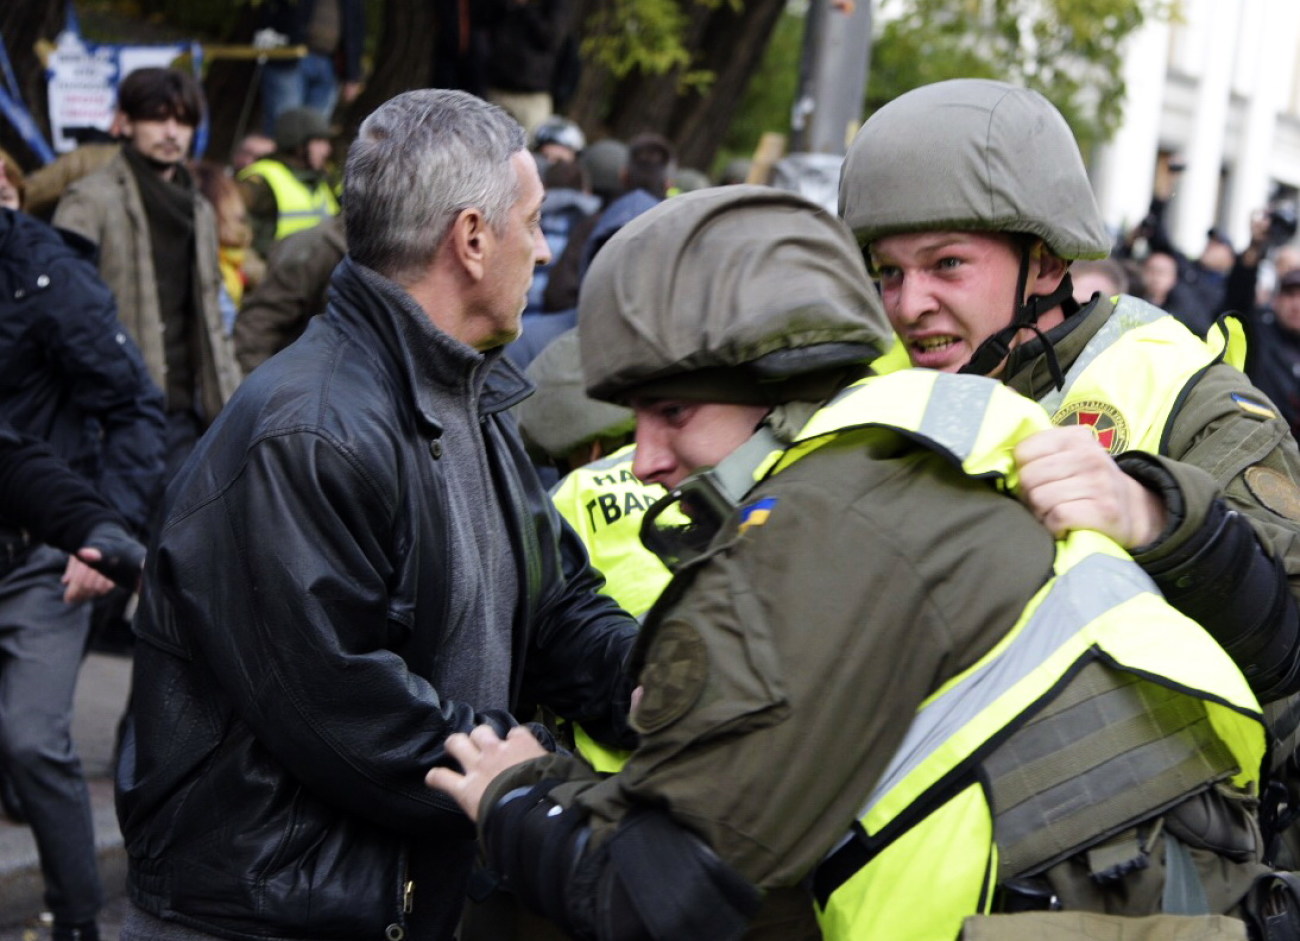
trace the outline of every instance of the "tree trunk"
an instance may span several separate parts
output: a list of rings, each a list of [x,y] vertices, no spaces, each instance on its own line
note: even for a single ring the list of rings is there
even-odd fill
[[[382,32],[373,48],[377,50],[372,72],[362,93],[343,113],[343,132],[345,140],[351,140],[363,118],[390,98],[405,91],[429,87],[433,68],[433,37],[438,24],[432,4],[423,0],[385,0]]]
[[[785,0],[747,0],[739,11],[726,2],[711,8],[699,3],[692,4],[684,43],[693,54],[691,70],[710,70],[715,78],[704,89],[680,88],[681,71],[659,76],[634,74],[613,85],[608,72],[593,64],[586,66],[569,115],[598,137],[601,130],[623,139],[647,130],[666,135],[677,146],[679,164],[708,170],[749,82],[760,61],[785,5]],[[581,24],[601,0],[583,0],[579,3]]]
[[[205,158],[218,162],[227,162],[235,145],[244,135],[261,131],[260,96],[260,70],[254,61],[241,59],[219,59],[211,62],[204,77],[204,90],[208,109],[209,137]],[[250,42],[257,23],[256,10],[244,6],[221,40],[234,44],[246,44]]]
[[[48,139],[49,135],[47,87],[43,66],[33,48],[38,39],[53,41],[65,24],[65,4],[41,0],[8,0],[0,4],[0,35],[3,39],[23,98],[37,124]],[[28,172],[40,165],[39,159],[7,120],[0,116],[0,145]]]

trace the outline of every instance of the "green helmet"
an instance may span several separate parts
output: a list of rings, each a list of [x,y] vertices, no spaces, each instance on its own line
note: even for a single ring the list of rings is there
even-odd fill
[[[283,112],[276,121],[275,134],[276,147],[281,153],[295,154],[312,139],[331,139],[332,135],[328,120],[317,111],[307,108],[297,108]]]
[[[593,400],[586,395],[577,332],[574,328],[551,340],[524,371],[536,388],[534,394],[516,405],[516,414],[521,432],[552,458],[565,458],[576,448],[598,438],[622,436],[631,433],[636,425],[633,413],[624,407]]]
[[[1055,254],[1064,259],[1107,257],[1111,245],[1075,140],[1061,113],[1039,93],[1002,82],[979,79],[957,79],[916,88],[880,108],[864,125],[848,150],[840,183],[839,212],[862,247],[883,237],[902,233],[939,230],[1025,233],[1040,237]]]
[[[816,401],[830,395],[891,344],[892,335],[880,301],[850,234],[835,216],[795,194],[761,186],[739,185],[698,190],[669,199],[628,223],[602,248],[588,271],[580,292],[578,326],[588,392],[597,399],[619,401],[634,393],[721,402],[773,405],[788,401]]]

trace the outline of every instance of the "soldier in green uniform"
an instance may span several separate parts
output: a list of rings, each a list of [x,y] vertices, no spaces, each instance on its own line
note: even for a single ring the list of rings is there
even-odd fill
[[[1130,296],[1096,296],[1081,306],[1071,298],[1070,260],[1105,257],[1111,246],[1072,134],[1058,111],[1040,94],[1005,83],[963,79],[923,86],[889,103],[870,118],[850,147],[841,181],[840,210],[878,278],[886,311],[913,366],[994,376],[1044,405],[1060,429],[1025,443],[1018,455],[1027,502],[1054,533],[1081,527],[1102,530],[1128,549],[1176,608],[1203,624],[1233,656],[1263,702],[1274,701],[1300,690],[1300,457],[1284,418],[1235,366],[1243,350],[1216,330],[1206,344],[1163,311]]]
[[[572,757],[548,755],[523,731],[501,739],[486,726],[447,742],[461,768],[435,767],[427,778],[478,820],[481,846],[504,886],[576,937],[604,939],[955,939],[971,918],[997,919],[996,938],[1031,917],[1033,938],[1085,917],[1111,921],[1109,936],[1137,938],[1155,915],[1165,938],[1244,938],[1244,925],[1228,916],[1262,868],[1249,806],[1264,748],[1263,722],[1244,676],[1206,632],[1172,608],[1114,541],[1091,531],[1054,538],[1018,500],[1014,446],[1050,425],[1041,408],[988,378],[914,370],[874,377],[868,365],[890,341],[890,330],[853,238],[833,216],[794,195],[763,187],[730,187],[685,194],[641,216],[606,244],[583,284],[579,332],[588,393],[632,406],[637,418],[636,475],[670,491],[647,515],[644,534],[677,573],[646,619],[633,664],[644,692],[631,713],[642,740],[621,771],[603,779]],[[678,507],[686,524],[660,527]]]
[[[1057,110],[1039,94],[998,81],[958,80],[928,85],[901,96],[871,117],[850,147],[841,183],[840,210],[879,277],[885,308],[901,342],[890,357],[945,371],[993,375],[1044,405],[1060,430],[1025,443],[1019,455],[1026,499],[1043,521],[1057,533],[1073,526],[1101,529],[1126,547],[1175,607],[1200,623],[1231,653],[1268,709],[1274,771],[1262,815],[1273,861],[1285,868],[1300,868],[1300,833],[1285,834],[1300,802],[1300,699],[1300,487],[1300,455],[1283,416],[1239,370],[1245,351],[1225,324],[1204,343],[1165,312],[1130,296],[1095,296],[1082,306],[1071,298],[1070,261],[1105,256],[1111,246],[1072,135]]]

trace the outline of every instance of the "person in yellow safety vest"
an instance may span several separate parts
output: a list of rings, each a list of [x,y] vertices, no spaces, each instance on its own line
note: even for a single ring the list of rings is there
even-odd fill
[[[285,111],[276,122],[275,153],[254,162],[236,174],[242,185],[253,231],[252,248],[263,257],[267,257],[273,245],[291,234],[311,228],[340,213],[340,205],[327,177],[327,166],[332,146],[332,133],[326,119],[314,110],[303,108]]]
[[[1072,134],[1054,106],[1034,92],[997,81],[956,80],[917,88],[885,106],[866,123],[850,147],[841,180],[840,210],[879,278],[887,314],[902,341],[890,355],[897,363],[995,376],[1044,405],[1060,429],[1025,444],[1019,455],[1028,502],[1054,531],[1083,526],[1102,529],[1127,548],[1175,607],[1199,622],[1230,652],[1268,708],[1274,775],[1261,812],[1272,860],[1287,868],[1300,868],[1300,832],[1285,835],[1300,798],[1300,608],[1300,451],[1275,405],[1239,371],[1245,352],[1234,322],[1224,322],[1203,342],[1166,313],[1127,295],[1094,297],[1082,306],[1073,300],[1069,266],[1073,259],[1103,257],[1111,246]]]
[[[1011,932],[1028,917],[1098,918],[1114,938],[1154,923],[1168,937],[1241,938],[1245,926],[1229,915],[1263,869],[1251,813],[1266,741],[1258,704],[1241,672],[1205,631],[1166,603],[1147,575],[1106,535],[1080,531],[1055,539],[1021,502],[1014,448],[1050,425],[1042,408],[988,378],[911,370],[875,377],[868,366],[889,342],[890,330],[854,239],[833,215],[796,195],[767,187],[735,186],[684,194],[635,219],[602,249],[583,284],[578,327],[588,394],[632,406],[637,418],[635,474],[671,491],[647,516],[642,535],[677,573],[645,622],[633,664],[642,692],[631,713],[641,741],[620,773],[601,778],[571,757],[548,755],[522,730],[501,738],[485,726],[447,741],[460,768],[434,767],[425,779],[475,817],[488,864],[517,897],[577,937],[601,939],[950,939],[991,921]],[[677,506],[687,523],[664,525]]]
[[[661,485],[639,481],[632,472],[635,448],[630,442],[636,419],[626,407],[591,399],[585,392],[576,330],[570,330],[553,339],[524,371],[537,390],[515,408],[524,441],[543,452],[564,475],[551,490],[552,502],[584,543],[593,566],[606,578],[602,591],[639,620],[644,617],[670,578],[669,570],[640,541],[640,527],[646,511],[666,493]],[[596,743],[580,726],[573,726],[574,749],[598,771],[611,773],[621,767],[628,753]]]
[[[595,567],[607,580],[602,590],[636,618],[643,618],[671,576],[666,567],[640,542],[640,527],[645,511],[666,493],[660,485],[640,481],[632,474],[634,415],[625,407],[592,399],[585,393],[576,330],[567,331],[550,342],[524,371],[537,390],[517,406],[516,415],[526,442],[543,452],[564,476],[550,491],[554,505],[580,536]]]
[[[862,247],[903,352],[915,366],[996,377],[1044,405],[1058,428],[1024,443],[1017,455],[1027,502],[1054,533],[1082,527],[1102,530],[1126,548],[1179,610],[1201,623],[1233,656],[1262,702],[1276,701],[1300,689],[1300,451],[1274,405],[1239,371],[1245,349],[1235,322],[1222,324],[1203,342],[1166,313],[1133,297],[1096,295],[1082,306],[1072,298],[1071,260],[1106,257],[1111,245],[1072,133],[1057,109],[1038,93],[1002,82],[962,78],[914,89],[872,114],[849,148],[841,181],[840,213]]]

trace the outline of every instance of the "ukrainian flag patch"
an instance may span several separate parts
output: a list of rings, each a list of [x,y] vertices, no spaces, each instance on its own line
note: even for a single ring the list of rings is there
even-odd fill
[[[750,528],[760,526],[766,523],[772,511],[778,502],[778,498],[768,497],[759,500],[742,508],[740,512],[740,519],[738,531],[742,533]]]
[[[1266,404],[1255,400],[1238,393],[1232,393],[1231,398],[1243,412],[1264,419],[1273,419],[1278,417],[1276,412]]]

